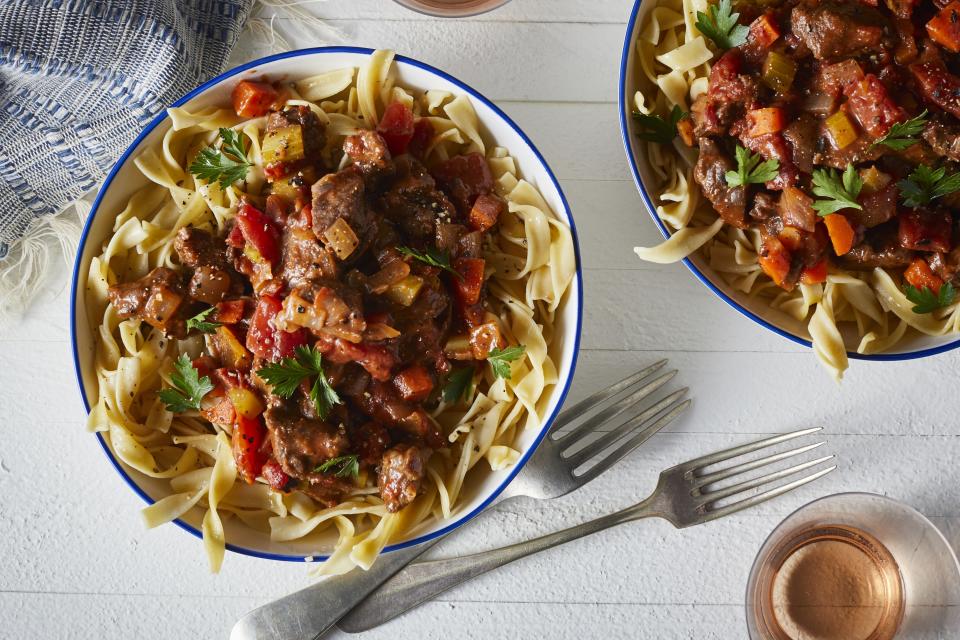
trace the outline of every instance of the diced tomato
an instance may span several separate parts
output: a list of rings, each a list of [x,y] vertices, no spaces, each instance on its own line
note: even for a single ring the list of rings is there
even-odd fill
[[[427,118],[420,118],[415,123],[413,135],[407,147],[407,152],[421,160],[423,159],[434,136],[434,131],[433,126]]]
[[[760,252],[758,256],[758,261],[762,269],[773,281],[776,285],[786,288],[792,288],[792,285],[784,286],[791,267],[791,258],[790,253],[784,245],[777,238],[769,237],[764,239]]]
[[[403,399],[410,402],[421,402],[428,397],[434,386],[434,382],[426,368],[420,365],[414,365],[402,371],[393,379],[393,383]]]
[[[244,318],[245,302],[242,298],[241,299],[227,300],[217,303],[215,312],[212,315],[212,320],[219,323],[228,325],[238,323]]]
[[[932,39],[945,48],[955,53],[960,53],[960,0],[954,0],[940,11],[937,15],[926,24],[926,30]]]
[[[494,322],[488,322],[473,327],[470,332],[470,343],[474,360],[482,360],[486,359],[494,348],[501,349],[505,347],[506,343],[502,336],[498,325]]]
[[[857,119],[862,127],[871,135],[875,137],[881,137],[886,134],[892,125],[907,119],[907,113],[891,99],[886,88],[875,74],[867,74],[864,79],[852,86],[848,93],[849,98],[847,104],[849,110]]]
[[[920,251],[948,253],[952,246],[952,215],[948,212],[927,212],[915,210],[903,211],[898,217],[899,223],[899,241],[901,246],[907,249]]]
[[[413,111],[401,102],[393,102],[386,109],[377,129],[386,142],[391,154],[397,156],[406,153],[409,145],[415,133],[415,125]]]
[[[266,436],[266,429],[261,417],[247,418],[237,414],[233,432],[232,447],[234,457],[238,471],[246,483],[252,484],[261,473],[265,459],[260,449]]]
[[[266,480],[268,485],[276,491],[285,492],[290,481],[290,476],[285,473],[280,465],[275,459],[271,458],[264,463],[261,472],[262,477]]]
[[[393,368],[396,364],[396,358],[384,346],[365,343],[355,344],[340,338],[328,338],[322,337],[316,344],[317,349],[331,362],[339,364],[356,363],[360,365],[376,380],[385,382],[391,379]]]
[[[228,426],[233,424],[236,416],[233,406],[229,398],[225,397],[210,408],[201,410],[201,415],[207,420],[214,424]]]
[[[238,116],[249,118],[259,117],[267,114],[272,104],[276,101],[278,94],[272,85],[262,82],[242,81],[237,84],[232,93],[232,100],[234,109]]]
[[[282,310],[282,303],[275,296],[263,295],[259,299],[250,323],[246,339],[246,348],[257,356],[272,361],[292,356],[296,347],[306,344],[309,335],[305,329],[300,329],[295,332],[287,332],[277,329],[273,323],[274,318]]]
[[[855,236],[854,230],[852,226],[845,216],[841,214],[831,214],[824,217],[823,221],[826,226],[835,254],[839,256],[846,254],[852,249]]]
[[[908,267],[903,274],[908,283],[920,290],[927,288],[938,294],[943,284],[943,280],[932,271],[927,261],[922,258],[916,258]]]
[[[825,258],[818,263],[811,267],[808,267],[803,270],[801,274],[801,282],[808,285],[819,284],[825,282],[828,274],[828,260]]]
[[[273,221],[262,212],[247,202],[243,202],[240,207],[237,216],[238,225],[245,239],[259,254],[265,260],[274,265],[280,258],[279,232]]]
[[[479,303],[480,295],[484,281],[485,260],[477,258],[458,258],[453,261],[452,267],[460,274],[461,278],[453,278],[454,291],[457,298],[465,307]]]
[[[488,164],[485,157],[479,153],[472,153],[453,157],[434,168],[432,173],[441,188],[447,193],[462,215],[467,215],[476,198],[482,194],[491,193],[493,186],[493,178]]]
[[[749,29],[748,40],[764,48],[768,48],[781,36],[780,31],[773,13],[768,11],[752,22]]]
[[[959,118],[960,118],[960,78],[952,74],[941,64],[928,62],[910,65],[909,69],[914,76],[925,99],[929,102]]]
[[[474,202],[468,217],[468,223],[472,229],[480,231],[486,231],[496,224],[500,216],[506,208],[504,201],[496,195],[490,194],[481,194]]]
[[[264,166],[264,175],[268,182],[272,183],[282,179],[289,174],[294,165],[283,161],[278,161],[276,162],[272,162]]]

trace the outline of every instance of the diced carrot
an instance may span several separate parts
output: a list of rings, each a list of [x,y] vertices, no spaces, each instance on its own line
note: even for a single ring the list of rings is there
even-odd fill
[[[760,253],[758,257],[758,261],[763,271],[779,286],[783,287],[790,269],[791,263],[790,253],[783,244],[777,238],[769,237],[764,240]]]
[[[485,260],[476,258],[458,258],[453,261],[453,267],[462,277],[453,279],[454,290],[458,298],[464,307],[468,307],[479,302],[480,295],[484,280]]]
[[[786,117],[783,109],[776,107],[766,107],[768,108],[755,109],[748,112],[747,117],[750,126],[748,136],[755,137],[781,131],[786,125]]]
[[[944,8],[926,24],[926,30],[931,38],[945,48],[955,53],[960,53],[960,0],[954,0]]]
[[[817,284],[825,282],[828,274],[828,260],[825,258],[816,264],[803,270],[801,276],[801,282],[808,285]]]
[[[402,371],[394,377],[393,383],[403,399],[410,402],[420,402],[424,400],[428,397],[434,386],[434,382],[426,368],[420,365],[414,365]]]
[[[943,284],[943,280],[932,271],[927,261],[922,258],[916,258],[908,267],[903,274],[908,283],[920,290],[927,288],[938,294]]]
[[[847,218],[841,214],[831,214],[824,217],[823,220],[829,234],[836,255],[840,256],[845,254],[852,250],[855,233],[853,228]]]
[[[497,196],[492,194],[481,194],[474,202],[469,214],[468,219],[469,224],[472,229],[480,231],[486,231],[496,224],[501,214],[506,208],[503,200]]]
[[[263,82],[241,81],[234,89],[232,93],[232,100],[235,111],[238,116],[250,118],[266,115],[278,96],[277,92],[272,85]]]
[[[749,40],[754,43],[762,47],[767,48],[771,46],[780,36],[780,31],[773,15],[771,11],[762,15],[751,23],[749,30]]]

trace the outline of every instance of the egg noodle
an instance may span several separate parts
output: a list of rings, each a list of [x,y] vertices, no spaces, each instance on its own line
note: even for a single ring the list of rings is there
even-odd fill
[[[245,193],[258,196],[266,192],[261,148],[267,117],[244,120],[228,108],[169,108],[170,125],[160,142],[136,156],[135,165],[149,181],[117,214],[112,234],[90,265],[86,286],[90,327],[96,332],[97,399],[89,417],[89,429],[103,433],[121,461],[139,473],[169,482],[170,494],[142,510],[146,526],[152,527],[177,519],[194,509],[204,510],[201,531],[212,572],[220,570],[226,542],[224,521],[233,518],[279,542],[299,540],[326,531],[334,547],[318,542],[317,554],[330,553],[330,558],[318,566],[318,574],[341,574],[356,567],[369,568],[386,545],[435,520],[451,518],[469,496],[469,478],[512,466],[521,457],[517,438],[526,429],[539,429],[545,419],[547,389],[558,382],[554,322],[577,267],[570,229],[556,217],[535,186],[523,179],[507,149],[494,146],[485,134],[469,97],[442,91],[411,92],[397,85],[393,52],[377,50],[363,67],[339,69],[292,83],[287,105],[306,105],[326,124],[327,144],[323,154],[331,167],[348,163],[340,150],[345,136],[376,125],[386,105],[399,100],[430,121],[435,134],[425,156],[428,165],[461,153],[480,152],[487,157],[497,191],[509,206],[484,250],[488,274],[489,300],[507,342],[526,346],[523,358],[513,363],[511,379],[494,378],[488,367],[467,398],[455,407],[442,402],[431,415],[450,440],[450,446],[433,452],[417,500],[397,513],[388,513],[373,480],[362,479],[341,504],[326,509],[301,492],[278,493],[261,480],[249,486],[239,478],[231,450],[230,425],[212,425],[195,412],[171,414],[156,393],[169,384],[174,361],[181,352],[197,358],[204,347],[201,336],[174,341],[136,319],[121,320],[107,298],[108,286],[140,278],[156,267],[178,268],[173,238],[187,224],[223,235]],[[195,179],[186,168],[199,150],[213,143],[221,126],[243,133],[252,165],[245,180],[225,188]]]
[[[657,216],[674,231],[669,239],[654,248],[635,248],[639,258],[658,263],[673,263],[700,251],[710,267],[734,289],[751,297],[763,299],[774,308],[806,324],[817,358],[838,381],[848,366],[847,349],[840,326],[855,327],[859,342],[850,344],[860,354],[874,354],[892,349],[911,330],[935,337],[960,332],[960,301],[928,314],[916,314],[892,275],[880,267],[868,272],[850,272],[832,268],[824,284],[800,284],[794,291],[784,291],[763,273],[757,258],[761,243],[760,231],[726,226],[702,195],[692,175],[697,153],[676,139],[672,145],[645,144],[645,153],[656,178]],[[666,116],[676,104],[685,112],[696,98],[707,91],[712,53],[695,25],[698,11],[707,12],[708,0],[660,0],[647,16],[635,45],[641,75],[631,79],[638,84],[633,106],[642,113]]]

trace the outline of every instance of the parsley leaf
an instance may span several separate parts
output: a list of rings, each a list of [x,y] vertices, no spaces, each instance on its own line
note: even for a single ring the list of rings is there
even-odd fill
[[[274,394],[287,399],[292,396],[303,380],[316,377],[309,394],[321,419],[325,419],[333,405],[342,404],[342,400],[326,378],[322,365],[322,355],[312,347],[302,346],[296,348],[294,358],[284,358],[278,363],[272,363],[255,372],[270,385]]]
[[[660,116],[643,114],[638,111],[633,111],[632,116],[645,131],[637,132],[637,137],[645,141],[663,144],[669,144],[678,135],[677,128],[677,123],[689,114],[681,110],[679,106],[675,105],[666,119]]]
[[[929,313],[940,308],[946,307],[950,305],[954,302],[956,295],[955,289],[949,282],[941,286],[938,294],[935,294],[930,288],[926,287],[919,289],[909,284],[904,287],[904,293],[909,301],[915,305],[912,309],[913,313],[922,314]]]
[[[453,403],[457,402],[464,397],[469,396],[475,371],[474,367],[465,367],[454,371],[448,376],[446,384],[443,389],[442,396],[444,402],[449,403]]]
[[[696,26],[701,33],[710,39],[721,49],[729,49],[745,43],[749,31],[748,27],[738,24],[739,13],[733,13],[731,0],[722,0],[716,5],[710,5],[706,14],[698,10]]]
[[[837,169],[813,169],[813,194],[827,199],[815,201],[812,206],[820,216],[826,216],[846,208],[862,210],[862,206],[856,200],[863,186],[863,181],[853,165],[849,163],[841,177]]]
[[[779,162],[775,157],[761,163],[761,155],[752,153],[741,145],[737,145],[736,149],[737,171],[726,171],[725,178],[728,186],[732,187],[745,186],[752,183],[761,184],[774,179],[777,175],[779,170]]]
[[[217,307],[211,307],[203,311],[188,319],[186,325],[187,331],[195,329],[203,333],[214,333],[218,327],[222,326],[220,322],[206,321],[206,319]]]
[[[451,273],[461,280],[463,279],[461,274],[454,269],[451,265],[447,254],[433,250],[428,250],[424,252],[405,246],[397,246],[397,251],[404,256],[414,258],[428,265],[440,268]]]
[[[222,150],[218,151],[212,147],[207,147],[200,151],[189,167],[190,173],[208,182],[217,181],[221,188],[225,188],[237,181],[245,179],[248,169],[253,165],[248,160],[243,149],[242,139],[239,133],[231,129],[225,128],[220,128],[219,133],[222,143]]]
[[[871,148],[881,144],[896,150],[903,150],[911,146],[917,142],[914,137],[919,135],[923,130],[928,118],[928,112],[925,108],[921,114],[904,122],[892,125],[887,134],[881,138],[872,143]]]
[[[960,190],[960,173],[946,174],[946,167],[933,169],[925,165],[920,165],[905,179],[898,181],[904,205],[911,207],[918,207],[928,204],[935,199]]]
[[[495,348],[488,353],[487,360],[491,367],[496,378],[501,378],[510,379],[512,374],[510,363],[522,357],[525,352],[525,345],[514,345],[502,350]]]
[[[342,478],[347,477],[353,477],[355,478],[359,476],[359,457],[356,453],[333,458],[326,461],[314,469],[313,471],[326,474],[332,471],[336,477]]]
[[[200,410],[202,398],[208,393],[213,390],[214,386],[208,376],[200,377],[189,356],[185,353],[180,355],[175,364],[175,371],[170,377],[174,387],[161,390],[158,395],[161,401],[165,403],[167,410],[176,413],[181,413],[190,410]]]

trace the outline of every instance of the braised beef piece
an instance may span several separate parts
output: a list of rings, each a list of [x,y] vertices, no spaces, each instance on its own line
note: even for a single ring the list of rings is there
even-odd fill
[[[872,193],[861,193],[860,202],[863,208],[859,210],[849,210],[849,217],[859,224],[867,228],[872,228],[882,224],[896,217],[898,210],[898,201],[899,191],[895,183],[892,182],[884,188]]]
[[[425,454],[418,447],[408,444],[400,444],[386,451],[381,460],[378,481],[381,496],[389,512],[396,513],[415,499],[425,472]]]
[[[359,170],[353,167],[348,167],[338,172],[327,174],[312,186],[312,217],[314,234],[319,238],[323,238],[326,230],[339,219],[347,223],[360,241],[360,245],[354,253],[361,253],[370,240],[374,226],[374,215],[369,209],[365,200],[365,186],[363,177]]]
[[[394,326],[402,333],[397,342],[400,359],[404,361],[419,361],[431,365],[439,365],[441,369],[446,369],[443,347],[450,333],[452,306],[449,294],[440,287],[426,286],[421,291],[412,305],[408,307],[396,309],[394,313]]]
[[[431,448],[439,448],[443,446],[443,438],[438,429],[427,416],[424,410],[402,399],[394,386],[388,382],[373,379],[362,390],[350,396],[355,405],[365,414],[377,422],[393,429],[405,432],[423,441]]]
[[[322,334],[359,341],[366,327],[362,294],[347,283],[334,280],[318,279],[307,281],[304,285],[292,290],[284,303],[284,309],[273,322],[282,329],[288,330],[290,324],[307,327],[316,334]]]
[[[805,173],[812,173],[814,165],[814,157],[820,132],[819,119],[808,113],[801,113],[783,130],[783,136],[790,145],[792,152],[792,162],[799,170]]]
[[[960,162],[960,124],[953,123],[949,124],[937,119],[927,123],[922,135],[924,140],[929,144],[933,151],[941,157]]]
[[[846,2],[839,0],[806,0],[792,9],[791,16],[791,30],[816,59],[825,60],[881,53],[883,48],[884,29],[889,23],[879,11],[860,2]]]
[[[754,108],[757,104],[761,89],[759,81],[756,77],[742,73],[744,64],[743,56],[739,49],[731,49],[718,59],[711,69],[709,80],[709,90],[695,101],[691,108],[691,114],[694,124],[694,129],[696,137],[725,135],[733,124],[743,119],[747,111]]]
[[[934,61],[917,63],[910,66],[910,70],[914,77],[923,98],[928,104],[945,111],[957,118],[960,118],[960,77],[949,72],[943,63]]]
[[[746,192],[744,186],[728,187],[725,177],[726,172],[735,170],[736,165],[721,149],[718,143],[709,138],[700,138],[700,153],[694,171],[694,177],[706,198],[710,201],[717,212],[727,223],[740,228],[745,228]]]
[[[391,155],[386,142],[381,135],[374,131],[364,130],[359,133],[348,137],[344,140],[343,147],[344,151],[365,176],[377,179],[393,172],[394,168],[391,159]]]
[[[767,220],[774,216],[779,216],[779,207],[778,200],[772,195],[765,192],[760,192],[755,195],[753,205],[749,211],[749,215],[752,221],[758,222]]]
[[[287,284],[289,288],[293,289],[304,285],[313,280],[322,279],[335,279],[338,273],[335,255],[321,243],[311,229],[300,227],[289,226],[285,229],[282,241],[282,263],[280,276]]]
[[[444,192],[437,189],[437,183],[423,165],[412,156],[404,155],[396,159],[397,177],[382,196],[382,207],[385,215],[392,221],[396,223],[403,234],[411,239],[416,246],[424,246],[435,238],[437,225],[451,222],[457,214],[456,209]]]
[[[186,320],[189,304],[181,277],[177,272],[165,267],[158,267],[139,280],[111,286],[108,291],[108,298],[121,318],[138,318],[172,338],[186,338]]]
[[[928,261],[931,268],[944,282],[951,282],[958,285],[958,276],[960,276],[960,247],[952,249],[949,253],[938,252],[928,256]]]
[[[347,450],[350,444],[345,430],[331,424],[304,416],[294,401],[271,396],[269,406],[264,416],[274,456],[285,472],[292,477],[300,479],[308,479],[317,473],[316,468],[328,460],[340,456]]]
[[[493,189],[493,179],[487,162],[482,154],[476,152],[453,157],[433,168],[432,174],[440,188],[447,194],[462,216],[467,216],[477,197],[482,194],[489,194]]]
[[[871,229],[866,232],[862,241],[849,252],[838,258],[841,267],[854,270],[869,270],[877,267],[888,268],[899,268],[906,267],[913,259],[915,253],[900,246],[897,237],[897,228],[895,223],[891,222]]]
[[[188,287],[190,298],[213,305],[221,301],[230,294],[239,295],[243,290],[243,285],[235,271],[229,265],[227,248],[223,240],[204,230],[188,226],[180,229],[175,239],[175,249],[182,265],[193,270]]]
[[[371,421],[351,430],[349,434],[353,450],[357,453],[360,464],[368,468],[373,468],[379,465],[384,452],[391,442],[389,433],[382,425]]]
[[[309,107],[301,105],[289,106],[278,112],[271,113],[267,118],[266,131],[271,131],[298,124],[302,129],[302,134],[305,158],[309,161],[317,161],[326,141],[325,126],[318,117]]]

